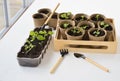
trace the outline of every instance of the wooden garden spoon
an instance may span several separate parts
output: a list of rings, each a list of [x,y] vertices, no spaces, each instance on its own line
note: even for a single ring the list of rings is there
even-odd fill
[[[55,12],[58,7],[59,7],[60,3],[59,2],[53,11],[50,15],[45,22],[42,27],[39,27],[43,29],[44,29],[47,24],[51,18],[52,16]]]

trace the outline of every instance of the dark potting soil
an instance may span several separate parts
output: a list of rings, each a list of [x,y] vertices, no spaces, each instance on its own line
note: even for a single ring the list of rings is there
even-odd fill
[[[40,14],[36,14],[32,17],[37,19],[40,18],[44,18],[44,16]]]
[[[71,32],[73,31],[68,31],[67,33],[72,36],[78,36],[82,35],[82,32],[76,33]]]
[[[109,25],[109,26],[105,28],[105,30],[110,31],[114,30],[113,29],[112,26]],[[105,27],[101,25],[100,25],[101,28]]]
[[[94,21],[103,21],[104,21],[104,18],[100,17],[99,16],[98,20],[97,19],[95,16],[90,19]]]
[[[38,12],[41,13],[48,14],[50,12],[47,10],[42,10]]]
[[[52,16],[53,19],[57,19],[57,14],[56,14]]]
[[[84,29],[83,27],[84,30],[88,30],[92,27],[91,26],[87,24],[84,24],[79,27],[81,27],[88,26]]]
[[[49,36],[46,36],[46,40],[42,41],[40,41],[36,39],[30,43],[34,44],[32,45],[35,45],[35,47],[34,47],[28,52],[26,52],[25,47],[24,48],[25,45],[29,45],[29,43],[27,42],[25,43],[24,46],[22,46],[19,52],[18,51],[18,56],[16,57],[22,58],[20,57],[31,58],[35,58],[39,57],[39,56],[43,50],[46,50],[44,49],[46,45],[49,40]],[[39,28],[35,28],[34,31],[38,31],[41,29]],[[50,29],[52,28],[48,29],[45,29],[47,32],[53,29]],[[31,40],[31,36],[28,37],[30,38],[26,39],[30,41]]]
[[[36,50],[36,47],[32,49],[26,54],[28,54],[28,58],[36,58],[40,56],[38,55],[40,55],[42,50],[39,49],[39,51]]]
[[[77,21],[84,20],[88,20],[87,19],[85,16],[83,20],[82,18],[83,17],[78,17],[74,19]]]
[[[72,25],[70,24],[65,28],[64,25],[65,24],[61,24],[60,26],[61,28],[66,29],[72,27]]]
[[[42,28],[36,28],[33,30],[39,32],[41,29]]]
[[[30,51],[26,53],[26,50],[23,49],[25,49],[24,46],[23,46],[18,54],[18,57],[33,58],[35,58],[39,57],[39,56],[41,53],[44,47],[41,45],[36,45],[35,47],[30,50]]]
[[[99,29],[100,33],[97,37],[99,37],[105,35],[105,32],[101,30],[100,31]],[[97,30],[94,30],[89,33],[94,36],[96,35],[92,32],[96,31]]]

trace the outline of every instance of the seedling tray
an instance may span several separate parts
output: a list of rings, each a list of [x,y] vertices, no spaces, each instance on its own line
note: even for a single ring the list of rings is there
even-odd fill
[[[39,57],[35,58],[31,58],[23,57],[19,57],[19,53],[17,56],[17,59],[20,65],[23,66],[28,66],[32,67],[37,66],[40,64],[43,57],[47,49],[50,42],[52,38],[52,36],[49,36],[47,43],[44,47],[42,51],[42,53],[41,51]]]
[[[112,38],[111,37],[112,41],[98,41],[84,40],[68,40],[62,39],[61,34],[59,28],[57,28],[56,34],[54,40],[54,49],[57,51],[61,49],[64,49],[65,48],[69,50],[69,51],[76,52],[83,52],[90,53],[88,52],[97,53],[110,53],[114,54],[116,52],[117,46],[116,33],[114,29],[113,33],[113,37]],[[113,23],[115,23],[112,21],[114,20],[109,18],[106,20],[108,20]]]

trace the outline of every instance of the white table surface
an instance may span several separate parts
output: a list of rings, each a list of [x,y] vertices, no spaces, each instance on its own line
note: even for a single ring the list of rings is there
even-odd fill
[[[72,52],[71,52],[66,56],[57,70],[54,74],[50,74],[49,71],[50,69],[55,63],[60,56],[59,52],[55,52],[53,46],[53,39],[51,42],[48,49],[46,54],[40,65],[36,67],[23,67],[18,64],[17,57],[16,57],[18,52],[28,36],[30,31],[34,29],[34,25],[32,17],[32,14],[36,13],[38,9],[46,7],[51,9],[55,9],[54,8],[59,1],[60,0],[36,0],[28,9],[22,16],[14,25],[8,32],[4,37],[4,38],[0,40],[0,81],[120,81],[120,50],[119,52],[120,46],[120,10],[118,9],[119,5],[120,7],[119,0],[71,0],[73,1],[67,0],[61,0],[61,4],[57,10],[57,12],[65,12],[70,11],[74,14],[79,13],[85,13],[89,15],[93,14],[94,13],[100,13],[105,15],[106,17],[115,19],[114,20],[116,29],[118,45],[117,52],[116,54],[101,54],[95,53],[97,54],[89,53],[84,53],[86,56],[92,58],[93,60],[106,67],[110,69],[110,73],[105,72],[101,70],[93,65],[82,59],[78,59],[74,57]]]

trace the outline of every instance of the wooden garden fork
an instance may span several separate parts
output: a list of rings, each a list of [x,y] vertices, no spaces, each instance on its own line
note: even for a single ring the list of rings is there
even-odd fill
[[[67,55],[69,53],[68,50],[69,49],[61,49],[60,52],[61,56],[57,61],[50,71],[50,73],[54,73],[55,71],[62,61],[65,55]]]

